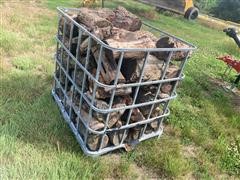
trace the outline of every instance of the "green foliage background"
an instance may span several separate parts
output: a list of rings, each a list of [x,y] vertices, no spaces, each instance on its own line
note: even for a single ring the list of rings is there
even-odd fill
[[[206,13],[211,14],[216,17],[222,19],[231,21],[235,22],[240,23],[240,0],[195,0],[194,2],[197,7],[203,12]]]

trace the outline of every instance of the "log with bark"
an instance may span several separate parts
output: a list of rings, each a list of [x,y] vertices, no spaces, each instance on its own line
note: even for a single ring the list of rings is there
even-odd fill
[[[121,117],[125,111],[123,108],[122,110],[120,110],[114,111],[109,114],[109,117],[107,127],[110,128],[117,127],[121,126],[121,122],[119,122],[121,118]],[[93,110],[92,112],[92,116],[98,120],[99,122],[103,122],[105,125],[107,118],[107,114],[101,113]],[[104,110],[109,109],[109,104],[106,102],[102,100],[95,99],[94,102],[94,106],[99,109]],[[112,108],[122,108],[126,106],[125,101],[123,98],[115,98],[113,103]],[[84,101],[83,105],[83,109],[88,112],[89,111],[89,107],[87,103]],[[85,93],[89,100],[91,101],[91,95],[88,91],[87,93]]]
[[[153,55],[149,55],[147,59],[147,62],[144,68],[144,71],[142,79],[143,83],[145,81],[155,81],[160,79],[162,74],[162,70],[165,62],[161,61],[154,56]],[[133,73],[131,79],[130,77],[131,82],[139,81],[140,76],[143,68],[143,65],[144,61],[142,60],[140,61],[138,61],[135,72]]]
[[[188,48],[190,47],[184,44],[178,40],[175,39],[171,37],[166,37],[168,36],[160,38],[157,42],[156,45],[157,48]],[[187,51],[175,51],[174,53],[173,51],[172,57],[171,59],[173,60],[180,61],[185,59],[187,55]],[[169,55],[170,52],[166,51],[162,51],[160,52],[155,52],[153,53],[158,59],[166,61],[168,59]]]
[[[72,37],[77,37],[79,32],[78,29],[78,27],[74,24],[73,24],[71,20],[67,19],[68,18],[61,17],[59,24],[59,29],[63,34],[64,28],[64,21],[65,23],[65,33],[64,35],[69,38],[70,37],[71,27],[72,26],[73,26],[73,30]],[[68,13],[68,14],[74,21],[78,22],[77,14],[75,13]]]
[[[127,133],[124,134],[124,130],[119,130],[109,133],[109,138],[111,143],[115,146],[119,145],[121,142],[122,141],[124,141],[126,139],[127,135]]]
[[[141,30],[133,32],[122,29],[114,28],[112,30],[112,36],[103,41],[108,45],[113,48],[132,48],[137,49],[154,48],[156,47],[156,43],[157,39],[154,36],[154,35],[149,32]],[[142,51],[128,51],[126,52],[125,52],[123,58],[132,60],[134,59],[138,60],[144,58],[146,54],[146,52]],[[107,53],[108,57],[112,59],[118,60],[120,58],[121,52],[112,50],[108,50]]]
[[[84,121],[85,124],[89,123],[89,128],[92,130],[98,131],[103,130],[104,126],[104,123],[100,122],[95,118],[93,116],[89,122],[89,117],[87,112],[83,109],[81,109],[81,116]],[[88,131],[87,146],[88,146],[90,150],[95,151],[99,149],[102,136],[95,134],[92,133]],[[79,131],[83,139],[87,129],[86,128],[79,118],[79,116],[76,121],[79,121]],[[107,135],[103,135],[103,148],[106,147],[109,141],[109,139]]]
[[[96,92],[96,98],[101,99],[103,99],[110,98],[112,94],[114,89],[113,88],[103,87],[99,87],[101,86],[97,87]],[[132,93],[132,88],[130,87],[121,88],[123,87],[117,87],[115,91],[115,96],[121,96],[128,95]],[[89,89],[92,95],[94,87],[94,83],[92,79],[89,79]],[[100,72],[99,81],[100,82],[104,84],[106,84],[101,73]],[[92,75],[95,76],[96,76],[96,69],[92,69]],[[122,84],[118,84],[119,86]],[[118,76],[121,77],[121,76],[122,75]],[[110,73],[109,71],[108,73]]]
[[[78,23],[79,22],[83,24],[89,28],[90,32],[97,36],[98,38],[103,39],[108,37],[111,35],[112,23],[105,18],[102,17],[97,14],[96,10],[91,9],[87,8],[80,8],[80,10],[77,16]]]
[[[111,22],[112,22],[113,26],[124,29],[131,31],[135,31],[140,30],[141,26],[142,26],[142,22],[141,22],[140,18],[139,18],[135,15],[128,11],[124,8],[120,6],[113,10],[114,14],[114,16],[110,16],[106,18]]]
[[[139,91],[136,101],[137,104],[147,102],[154,101],[157,91],[157,86],[152,85],[150,86],[145,86],[140,88]],[[160,116],[162,113],[162,109],[160,107],[161,103],[157,103],[153,105],[153,109],[152,114],[151,113],[150,118]],[[139,109],[145,118],[147,118],[149,116],[150,110],[152,106],[152,105],[146,105],[148,106],[139,107]],[[160,92],[157,96],[157,99],[164,98],[166,98],[170,96],[166,94]]]
[[[93,54],[94,58],[97,64],[100,58],[101,59],[101,67],[102,67],[100,71],[101,74],[103,79],[106,84],[113,84],[114,81],[116,77],[117,71],[117,64],[115,60],[107,57],[105,53],[105,50],[102,51],[102,56],[100,57],[100,46],[93,46],[91,50]],[[125,83],[126,81],[124,77],[120,71],[118,78],[118,83]]]

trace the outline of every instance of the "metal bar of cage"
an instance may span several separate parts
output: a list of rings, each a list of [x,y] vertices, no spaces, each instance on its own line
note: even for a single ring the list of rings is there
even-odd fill
[[[189,47],[183,48],[112,48],[90,32],[67,14],[68,11],[79,11],[79,9],[73,8],[57,8],[59,13],[58,30],[56,38],[57,40],[57,48],[55,58],[56,64],[55,68],[54,83],[52,94],[63,116],[63,117],[70,127],[85,154],[93,156],[101,155],[119,148],[126,148],[126,137],[131,129],[141,126],[143,127],[137,141],[140,142],[150,138],[160,136],[163,131],[163,120],[170,115],[169,104],[171,100],[177,97],[176,89],[178,82],[184,79],[183,70],[186,64],[190,52],[197,48],[195,46],[177,37],[144,23],[145,26],[157,32],[162,36],[169,36],[180,42],[183,43]],[[124,57],[124,53],[131,52],[137,52],[139,51],[144,52],[145,56],[138,81],[129,83],[119,84],[118,79]],[[164,66],[160,80],[150,81],[142,81],[145,67],[148,62],[148,57],[153,52],[170,52]],[[117,69],[113,84],[105,84],[99,81],[100,72],[102,68],[103,54],[107,50],[118,51],[120,54],[117,66]],[[180,51],[187,52],[187,56],[182,62],[180,66],[180,71],[176,77],[166,79],[165,77],[167,69],[172,59],[172,54]],[[121,107],[113,107],[114,99],[116,96],[116,90],[119,88],[129,88],[134,89],[133,99],[132,103]],[[157,85],[157,90],[154,99],[147,102],[135,103],[141,86]],[[96,94],[97,88],[104,88],[111,92],[107,109],[97,107],[94,103],[96,99]],[[109,128],[108,126],[111,113],[119,111],[128,111],[126,123],[119,127],[113,127]],[[88,69],[93,43],[94,42],[99,45],[100,48],[98,57],[96,73],[94,76]],[[150,112],[144,120],[136,122],[129,122],[134,108],[138,108],[145,107],[147,106],[151,106]],[[123,130],[123,135],[118,145],[109,145],[106,147],[103,146],[104,137],[113,132],[119,132]],[[102,114],[106,117],[104,123],[104,128],[99,130],[95,130],[90,127],[94,112]],[[157,98],[163,83],[174,83],[173,87],[170,93],[169,97]],[[79,48],[82,41],[83,35],[89,37],[88,42],[86,56],[84,58],[79,56],[80,52]],[[98,142],[99,146],[96,150],[91,150],[88,146],[88,139],[92,134],[100,137]],[[78,30],[76,56],[71,52],[73,35],[73,30],[76,26]],[[163,113],[155,117],[151,117],[154,105],[162,103]],[[156,120],[158,123],[158,129],[148,134],[145,132],[148,126],[148,125]],[[91,80],[93,84],[92,92],[90,99],[86,94],[85,89],[87,82]],[[83,74],[81,88],[76,82],[76,72],[78,68]],[[66,39],[65,40],[67,22],[70,22],[70,34],[67,43],[65,43]],[[81,112],[84,103],[89,108],[87,118],[83,116]],[[69,70],[70,62],[74,64],[73,76],[69,75]],[[77,92],[79,95],[79,103],[74,105],[74,96]],[[62,33],[60,30],[61,17],[64,19]],[[66,61],[67,63],[65,68],[63,62],[65,53],[67,56]],[[66,91],[69,89],[68,84],[71,84],[70,90],[71,94]],[[64,76],[64,87],[61,81]],[[77,118],[76,119],[72,118],[74,113]],[[84,59],[84,64],[81,63],[82,58]],[[84,128],[84,131],[80,129],[80,123],[82,128]],[[61,93],[63,97],[60,97],[59,92]]]

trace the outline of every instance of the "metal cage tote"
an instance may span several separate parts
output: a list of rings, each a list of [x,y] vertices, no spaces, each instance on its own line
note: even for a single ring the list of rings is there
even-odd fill
[[[187,42],[151,26],[145,23],[142,28],[151,31],[159,37],[170,37],[186,45],[186,48],[145,48],[141,49],[127,48],[115,48],[111,47],[90,32],[83,26],[76,22],[68,13],[70,11],[79,12],[79,9],[71,8],[58,8],[59,16],[58,32],[56,37],[57,41],[57,49],[55,57],[56,63],[56,67],[54,75],[54,85],[52,94],[65,120],[71,129],[85,154],[92,156],[100,155],[120,148],[130,149],[140,142],[147,139],[161,135],[163,131],[163,121],[170,113],[169,108],[169,102],[173,99],[177,97],[176,90],[177,85],[184,77],[183,70],[190,54],[196,47]],[[130,67],[125,65],[125,54],[139,52],[144,53],[144,57],[140,64],[139,78],[134,82],[122,82],[120,78],[122,69]],[[145,72],[151,58],[151,54],[156,52],[167,53],[167,59],[161,62],[161,69],[159,79],[149,80],[144,80]],[[112,82],[107,84],[100,81],[102,70],[105,74],[107,70],[104,66],[104,54],[108,52],[114,52],[118,56],[114,74],[110,80]],[[174,77],[167,77],[168,70],[173,63],[179,69]],[[98,46],[99,51],[94,55],[97,60],[94,65],[96,67],[94,71],[90,70],[93,63],[92,56],[94,56],[91,51],[94,46]],[[182,52],[186,53],[186,57],[181,61],[173,61],[173,55],[178,52]],[[164,85],[171,84],[171,89],[168,94],[159,95]],[[99,94],[103,91],[107,93],[104,101],[98,100]],[[149,94],[143,92],[147,89],[154,92],[152,96],[145,101],[144,100]],[[85,41],[86,50],[86,54],[81,54],[81,44]],[[122,90],[130,95],[121,98],[119,94]],[[139,109],[144,116],[137,117]],[[120,122],[115,123],[117,118],[125,119]],[[96,123],[96,118],[101,119],[101,123]],[[145,95],[142,99],[138,97],[143,93]],[[65,27],[70,25],[70,29]],[[156,109],[158,113],[153,113]],[[140,121],[135,119],[140,117]],[[64,24],[62,28],[60,24]]]

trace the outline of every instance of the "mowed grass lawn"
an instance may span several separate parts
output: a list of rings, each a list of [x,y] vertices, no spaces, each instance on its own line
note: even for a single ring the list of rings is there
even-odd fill
[[[54,71],[53,55],[56,47],[54,37],[57,30],[57,16],[55,6],[78,7],[82,4],[76,0],[57,0],[24,2],[15,0],[11,1],[0,1],[1,24],[0,29],[0,179],[91,179],[114,178],[130,179],[139,178],[146,179],[150,178],[185,179],[240,179],[240,115],[239,108],[232,103],[233,97],[230,93],[226,93],[215,83],[220,77],[225,67],[222,63],[215,60],[216,55],[231,54],[240,59],[239,50],[232,40],[219,31],[205,27],[196,22],[188,22],[180,16],[171,17],[157,13],[150,7],[131,0],[123,1],[107,1],[106,5],[110,7],[121,5],[136,13],[149,23],[161,29],[178,36],[196,45],[198,49],[192,56],[186,68],[186,78],[178,90],[179,96],[171,105],[171,115],[166,121],[164,135],[159,139],[152,139],[139,144],[137,148],[131,152],[118,151],[101,157],[93,158],[84,155],[70,130],[63,120],[50,94],[53,80],[52,75]],[[231,76],[229,80],[233,80],[235,76]]]

